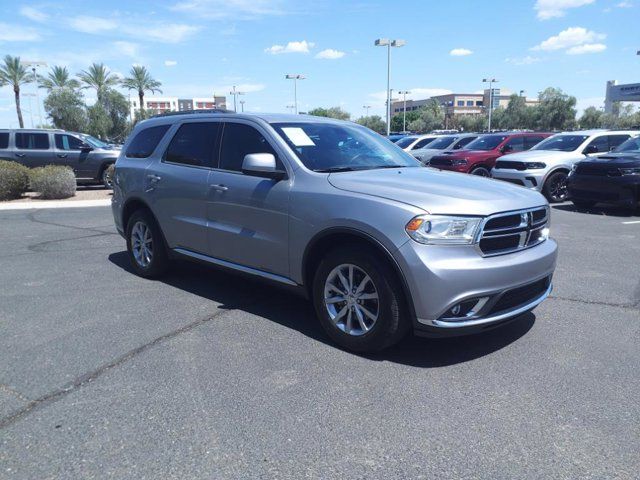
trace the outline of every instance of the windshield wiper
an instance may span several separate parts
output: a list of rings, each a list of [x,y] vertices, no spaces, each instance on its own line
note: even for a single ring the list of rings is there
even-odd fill
[[[361,170],[365,170],[368,168],[356,168],[345,166],[339,166],[335,167],[332,167],[324,169],[320,169],[314,170],[315,172],[322,173],[327,173],[344,172]]]

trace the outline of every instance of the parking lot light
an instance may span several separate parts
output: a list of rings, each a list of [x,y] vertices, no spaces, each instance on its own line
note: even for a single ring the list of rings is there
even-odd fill
[[[404,91],[399,91],[398,93],[402,95],[403,95],[403,132],[406,132],[406,95],[411,93],[412,92],[406,90]]]
[[[293,80],[294,82],[294,102],[295,114],[298,114],[297,90],[297,82],[298,80],[302,80],[306,78],[304,75],[298,74],[288,74],[284,77],[287,79]]]
[[[493,83],[497,83],[499,81],[498,80],[492,77],[482,79],[483,83],[489,83],[489,99],[488,122],[488,131],[490,134],[491,130],[491,125],[493,105],[493,89],[492,87]]]
[[[391,111],[390,84],[390,63],[391,47],[402,47],[407,43],[403,40],[392,40],[385,38],[380,38],[375,40],[374,45],[379,46],[387,47],[387,79],[386,98],[387,96],[386,115],[387,127],[386,131],[388,137],[390,134]]]

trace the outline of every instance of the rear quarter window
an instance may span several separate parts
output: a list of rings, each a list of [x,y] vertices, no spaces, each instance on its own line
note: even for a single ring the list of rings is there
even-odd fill
[[[125,155],[129,158],[146,158],[151,155],[171,125],[158,125],[160,126],[149,127],[138,132],[128,146]]]
[[[35,150],[45,150],[49,149],[49,133],[41,133],[21,132],[15,134],[15,138],[16,148],[20,149]]]

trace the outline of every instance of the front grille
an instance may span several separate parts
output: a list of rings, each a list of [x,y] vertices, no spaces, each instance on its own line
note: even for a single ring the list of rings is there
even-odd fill
[[[550,276],[537,281],[505,292],[492,307],[486,315],[490,316],[496,314],[515,309],[526,304],[530,303],[545,293],[549,287],[551,279]]]
[[[447,158],[437,157],[433,157],[435,158],[432,158],[429,164],[431,166],[452,166],[452,160]]]
[[[495,168],[498,169],[510,169],[523,171],[527,169],[525,163],[516,161],[498,160],[496,163]]]
[[[486,220],[479,237],[479,247],[484,257],[509,253],[531,247],[543,242],[546,238],[544,231],[547,226],[549,217],[549,211],[547,207],[538,208],[493,215]]]

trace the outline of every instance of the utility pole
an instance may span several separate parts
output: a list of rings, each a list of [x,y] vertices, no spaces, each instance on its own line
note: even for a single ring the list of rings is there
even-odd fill
[[[372,107],[369,105],[363,105],[363,107],[361,108],[365,109],[365,116],[369,117],[369,109]]]
[[[399,91],[398,93],[403,95],[403,132],[406,132],[406,95],[408,94],[412,94],[410,93],[412,92],[404,90],[406,91]]]
[[[237,90],[235,84],[232,88],[234,89],[230,92],[230,95],[232,95],[234,99],[234,112],[237,112],[237,96],[240,95],[245,95],[245,92],[242,92]],[[215,98],[214,96],[214,100],[215,102]]]
[[[387,103],[386,108],[387,136],[391,135],[390,134],[391,110],[390,70],[391,48],[394,47],[402,47],[407,43],[403,40],[390,40],[386,38],[380,38],[375,40],[374,45],[377,46],[387,46],[387,86],[386,91]]]
[[[285,79],[293,80],[294,82],[294,104],[295,114],[298,114],[297,87],[297,81],[299,80],[303,80],[306,78],[305,75],[299,74],[287,74],[286,76],[285,74]]]
[[[239,102],[241,106],[241,112],[244,112],[244,104],[246,103],[245,100],[240,100]]]
[[[31,68],[33,75],[33,79],[35,86],[35,95],[38,106],[38,114],[41,127],[43,123],[42,111],[42,107],[40,102],[39,93],[39,86],[36,67],[48,67],[47,63],[43,61],[21,61],[20,63],[25,66]]]
[[[489,99],[488,122],[488,132],[491,133],[491,125],[493,105],[493,89],[492,84],[498,82],[498,80],[492,77],[482,79],[483,83],[489,83]]]

